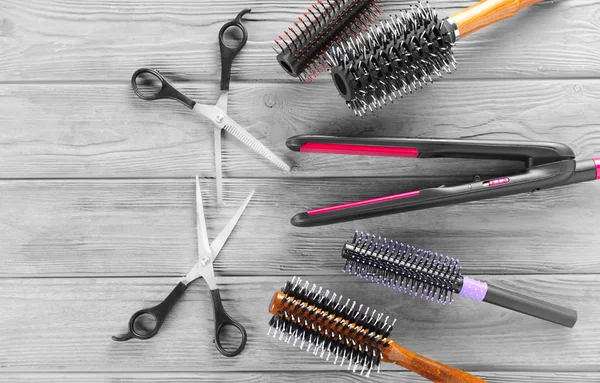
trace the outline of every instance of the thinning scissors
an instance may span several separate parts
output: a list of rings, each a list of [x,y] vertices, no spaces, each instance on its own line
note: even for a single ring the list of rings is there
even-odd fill
[[[291,171],[290,166],[271,151],[244,128],[227,115],[228,96],[232,62],[238,53],[246,43],[248,35],[241,19],[251,9],[243,9],[235,19],[223,25],[219,33],[219,41],[221,57],[221,90],[219,98],[215,105],[200,104],[180,92],[167,81],[157,69],[139,68],[133,75],[131,81],[133,89],[137,96],[145,100],[153,100],[169,98],[179,101],[192,110],[212,121],[214,125],[215,167],[218,203],[222,204],[222,176],[221,153],[221,131],[225,130],[251,149],[271,162],[284,171]],[[237,28],[242,32],[241,41],[229,42],[237,46],[229,46],[224,37],[226,32],[229,28],[233,29]],[[149,80],[153,77],[159,82]],[[144,85],[143,90],[139,89],[140,85]]]
[[[160,304],[152,307],[140,310],[133,314],[129,321],[129,332],[124,335],[111,337],[116,341],[124,341],[134,338],[145,340],[154,337],[158,332],[172,308],[185,291],[190,283],[202,276],[210,288],[213,305],[215,322],[214,333],[214,339],[216,347],[220,353],[228,357],[232,357],[241,353],[245,346],[247,338],[246,330],[241,324],[229,316],[223,307],[221,300],[220,293],[215,280],[213,264],[244,211],[255,191],[251,192],[241,206],[218,235],[213,242],[209,243],[200,187],[196,176],[196,199],[198,250],[198,261],[189,272]],[[223,345],[221,335],[226,326],[231,326],[237,329],[241,336],[238,347],[233,350],[229,350],[229,344],[234,343],[237,339],[227,339],[227,347]]]

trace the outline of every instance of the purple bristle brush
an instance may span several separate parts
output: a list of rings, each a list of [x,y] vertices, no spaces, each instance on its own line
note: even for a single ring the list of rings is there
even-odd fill
[[[556,305],[507,290],[462,275],[458,259],[453,258],[427,250],[416,248],[407,244],[361,232],[356,232],[352,241],[345,244],[342,251],[342,256],[346,261],[343,272],[416,296],[443,304],[452,304],[454,293],[479,301],[483,301],[568,327],[573,327],[577,320],[577,311]]]

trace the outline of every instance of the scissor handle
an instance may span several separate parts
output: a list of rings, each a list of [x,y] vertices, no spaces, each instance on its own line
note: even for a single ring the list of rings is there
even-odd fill
[[[142,68],[135,71],[131,80],[132,87],[137,96],[145,100],[154,100],[168,98],[176,100],[182,103],[192,110],[196,102],[183,94],[170,84],[157,69]],[[152,89],[145,92],[140,91],[138,87],[138,78],[142,75],[146,75],[148,74],[156,78],[160,83],[160,88],[153,86]]]
[[[243,47],[246,44],[248,36],[246,29],[242,22],[242,17],[247,13],[251,12],[251,9],[246,8],[241,11],[234,20],[228,22],[222,26],[219,32],[219,40],[221,56],[221,90],[229,90],[229,86],[231,74],[231,69],[233,60],[237,54]],[[225,44],[224,37],[225,31],[233,26],[239,28],[242,33],[242,39],[237,42],[237,46],[230,47]]]
[[[142,309],[133,314],[129,321],[129,332],[124,335],[111,337],[115,341],[125,341],[134,338],[145,340],[154,337],[158,332],[172,308],[188,287],[185,283],[179,282],[178,284],[168,296],[159,304],[150,308]],[[144,316],[148,316],[152,318],[154,322],[153,327],[145,328],[141,322]]]
[[[238,322],[229,316],[223,307],[220,295],[219,289],[211,290],[211,294],[213,303],[215,322],[215,339],[214,339],[216,347],[221,354],[228,357],[234,357],[241,353],[245,347],[247,339],[247,334],[245,328]],[[229,351],[224,348],[221,341],[221,333],[226,326],[231,326],[236,328],[241,333],[241,338],[239,346],[234,351]]]

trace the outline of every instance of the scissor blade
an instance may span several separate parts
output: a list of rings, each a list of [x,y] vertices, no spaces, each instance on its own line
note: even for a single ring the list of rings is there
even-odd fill
[[[222,162],[221,158],[222,154],[221,145],[221,137],[222,131],[215,126],[213,130],[214,139],[215,169],[216,186],[217,196],[217,201],[218,205],[223,205],[223,192],[222,169]]]
[[[281,169],[287,172],[291,170],[290,166],[281,159],[241,126],[227,116],[223,122],[223,129],[232,135],[251,149],[277,166]]]
[[[289,165],[282,160],[242,127],[228,116],[227,113],[215,105],[208,105],[196,103],[193,109],[196,113],[204,116],[209,119],[219,128],[225,130],[243,143],[251,149],[265,158],[283,170],[289,172],[291,169]]]
[[[221,136],[222,132],[220,127],[215,125],[213,135],[214,133],[215,161],[215,169],[217,197],[217,201],[218,205],[223,205],[223,194],[222,171],[222,163]],[[228,90],[222,90],[216,105],[219,108],[225,113],[227,113],[228,101]]]
[[[196,201],[197,223],[198,251],[199,260],[201,264],[209,262],[213,259],[211,252],[210,245],[208,237],[205,217],[200,186],[198,176],[196,176]],[[208,261],[203,261],[204,257],[208,257]]]
[[[227,113],[228,101],[228,91],[226,90],[222,90],[220,94],[219,98],[216,104],[216,106],[222,110],[223,112]]]
[[[214,240],[210,246],[215,259],[219,254],[225,243],[235,227],[240,218],[244,212],[253,195],[256,190],[252,190],[243,203],[226,225]]]

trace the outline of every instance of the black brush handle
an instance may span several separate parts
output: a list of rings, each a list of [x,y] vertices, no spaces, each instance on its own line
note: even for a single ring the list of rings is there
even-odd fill
[[[515,311],[571,328],[574,326],[577,320],[577,312],[574,310],[530,297],[492,285],[488,285],[486,294],[483,301]]]

